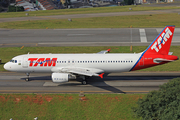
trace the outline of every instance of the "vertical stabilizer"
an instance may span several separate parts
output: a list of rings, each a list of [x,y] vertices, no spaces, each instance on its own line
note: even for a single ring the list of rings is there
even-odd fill
[[[178,59],[178,57],[177,56],[169,55],[169,51],[175,28],[175,26],[166,26],[161,32],[149,46],[141,55],[135,64],[130,71],[142,69],[158,65],[167,63]]]
[[[173,37],[175,26],[166,26],[161,32],[155,39],[151,44],[146,50],[145,52],[147,53],[158,54],[162,54],[167,55],[169,53],[170,45],[171,47],[171,42]]]

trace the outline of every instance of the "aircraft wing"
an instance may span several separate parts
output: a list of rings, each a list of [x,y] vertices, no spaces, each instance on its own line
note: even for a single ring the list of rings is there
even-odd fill
[[[102,78],[103,77],[104,71],[100,69],[91,68],[87,68],[73,67],[64,67],[56,68],[56,67],[51,70],[51,71],[55,72],[66,73],[70,73],[78,75],[91,76],[89,77],[94,76],[100,76]],[[103,74],[97,74],[99,73],[103,73]]]
[[[109,54],[110,50],[109,48],[108,50],[104,50],[97,53],[98,54],[104,54],[108,52]]]

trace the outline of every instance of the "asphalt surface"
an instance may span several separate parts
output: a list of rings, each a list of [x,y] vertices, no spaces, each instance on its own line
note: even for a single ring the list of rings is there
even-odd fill
[[[57,84],[58,83],[53,83],[51,79],[51,73],[32,73],[30,76],[30,81],[28,82],[25,81],[26,76],[25,73],[3,72],[4,73],[0,73],[0,93],[77,93],[81,92],[88,93],[126,93],[124,94],[133,93],[147,93],[150,91],[159,89],[159,85],[166,83],[170,80],[174,78],[180,77],[180,72],[165,72],[167,73],[159,72],[150,72],[152,73],[144,72],[139,72],[119,73],[113,73],[106,76],[102,79],[98,77],[93,77],[89,79],[88,80],[88,84],[86,85],[81,85],[80,79],[74,80],[72,80],[68,81],[70,82]]]
[[[108,28],[102,28],[98,29],[54,29],[48,30],[44,29],[40,30],[26,30],[4,29],[0,29],[0,47],[14,47],[20,46],[18,47],[25,46],[127,46],[131,45],[138,46],[146,46],[150,44],[157,36],[163,29],[164,28],[118,28],[114,29]],[[175,28],[174,37],[173,35],[172,45],[180,45],[180,28]],[[141,35],[141,34],[142,29],[143,30],[145,35]],[[147,41],[143,41],[142,37],[147,39],[145,40]]]

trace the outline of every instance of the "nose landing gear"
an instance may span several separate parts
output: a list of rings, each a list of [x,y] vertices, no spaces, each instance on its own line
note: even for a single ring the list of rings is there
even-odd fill
[[[29,77],[30,73],[26,73],[27,77],[25,80],[27,83],[29,81]]]

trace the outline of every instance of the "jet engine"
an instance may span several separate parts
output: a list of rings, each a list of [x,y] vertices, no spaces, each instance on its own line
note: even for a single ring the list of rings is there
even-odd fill
[[[52,73],[52,81],[56,83],[68,82],[70,79],[76,79],[76,76],[71,74],[65,73]]]

